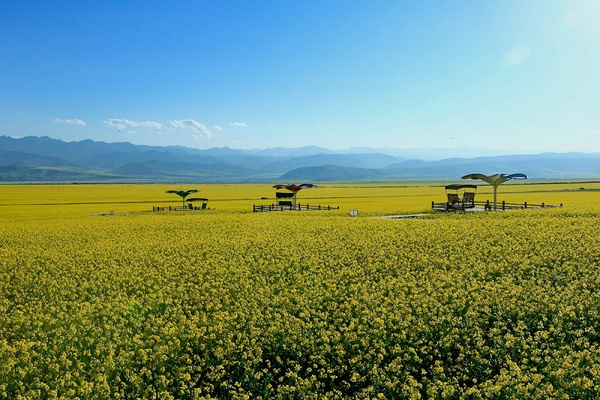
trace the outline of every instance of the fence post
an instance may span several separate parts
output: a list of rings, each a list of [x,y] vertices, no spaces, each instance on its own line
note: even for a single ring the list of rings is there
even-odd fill
[[[545,204],[546,203],[542,202],[542,208],[545,208]]]
[[[524,204],[524,208],[527,209],[527,203],[525,200]]]
[[[502,204],[502,209],[504,212],[505,208],[505,202],[503,199]]]

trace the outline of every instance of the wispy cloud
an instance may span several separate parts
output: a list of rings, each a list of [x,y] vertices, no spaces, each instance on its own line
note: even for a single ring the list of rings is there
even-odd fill
[[[144,127],[151,128],[157,130],[162,130],[166,127],[163,124],[156,122],[147,121],[143,122],[138,122],[125,119],[113,119],[115,118],[104,121],[105,125],[121,130],[127,127],[133,127],[131,128],[140,127]]]
[[[502,65],[506,67],[513,67],[517,65],[521,64],[527,60],[530,57],[531,51],[528,45],[521,45],[508,50],[505,52],[502,58]]]
[[[247,127],[247,124],[243,122],[233,122],[229,124],[230,126],[235,127]]]
[[[125,124],[128,122],[133,122],[131,121],[119,119],[110,119],[103,122],[107,125],[107,126],[115,128],[119,130],[125,129],[127,125]]]
[[[190,130],[201,135],[192,135],[196,138],[199,138],[203,136],[209,138],[212,136],[212,131],[203,124],[192,119],[188,119],[184,120],[174,120],[170,121],[171,125],[176,128],[184,130]]]
[[[162,130],[166,127],[162,124],[157,122],[153,122],[148,121],[144,122],[140,122],[139,121],[138,126],[143,127],[148,127],[157,130]]]
[[[218,125],[214,125],[212,128],[213,130],[218,131],[223,131],[223,128],[222,127]]]
[[[72,124],[81,126],[85,126],[87,125],[83,120],[79,119],[66,119],[66,120],[58,118],[55,118],[55,122],[60,123]]]

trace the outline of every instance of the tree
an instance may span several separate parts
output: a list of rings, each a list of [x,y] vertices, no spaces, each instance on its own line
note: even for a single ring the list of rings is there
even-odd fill
[[[184,210],[185,208],[185,199],[188,195],[199,192],[199,190],[189,190],[185,191],[181,190],[169,190],[165,193],[176,194],[181,197],[182,197],[182,204]]]

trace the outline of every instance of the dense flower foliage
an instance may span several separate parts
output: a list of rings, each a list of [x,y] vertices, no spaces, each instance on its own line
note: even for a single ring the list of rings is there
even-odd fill
[[[266,189],[240,185],[223,191],[210,212],[144,212],[165,188],[148,185],[126,189],[158,194],[132,201],[130,196],[121,196],[122,187],[104,187],[105,202],[86,198],[85,189],[54,186],[23,189],[46,193],[46,201],[24,206],[20,187],[0,187],[0,367],[0,398],[152,398],[156,399],[251,398],[594,398],[600,391],[600,206],[593,204],[598,193],[515,188],[511,196],[538,196],[549,203],[572,203],[561,209],[434,215],[418,219],[394,220],[348,217],[345,209],[338,212],[251,213],[247,206]],[[371,214],[393,213],[404,210],[400,200],[404,194],[409,211],[427,208],[433,192],[443,196],[443,189],[425,186],[401,188],[399,197],[378,197],[377,193],[394,193],[395,188],[341,187],[344,198],[334,188],[313,190],[314,201],[347,204]],[[94,214],[109,207],[116,209],[114,216]],[[236,197],[245,207],[234,206]]]

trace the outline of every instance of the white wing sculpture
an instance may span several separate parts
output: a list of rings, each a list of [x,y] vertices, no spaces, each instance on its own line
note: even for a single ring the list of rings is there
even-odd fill
[[[478,173],[474,174],[469,174],[462,177],[461,179],[479,179],[484,181],[488,183],[493,186],[494,190],[494,210],[498,209],[497,208],[497,188],[500,184],[505,182],[509,180],[516,179],[522,180],[523,179],[527,179],[526,175],[521,173],[507,174],[496,174],[488,176]]]

